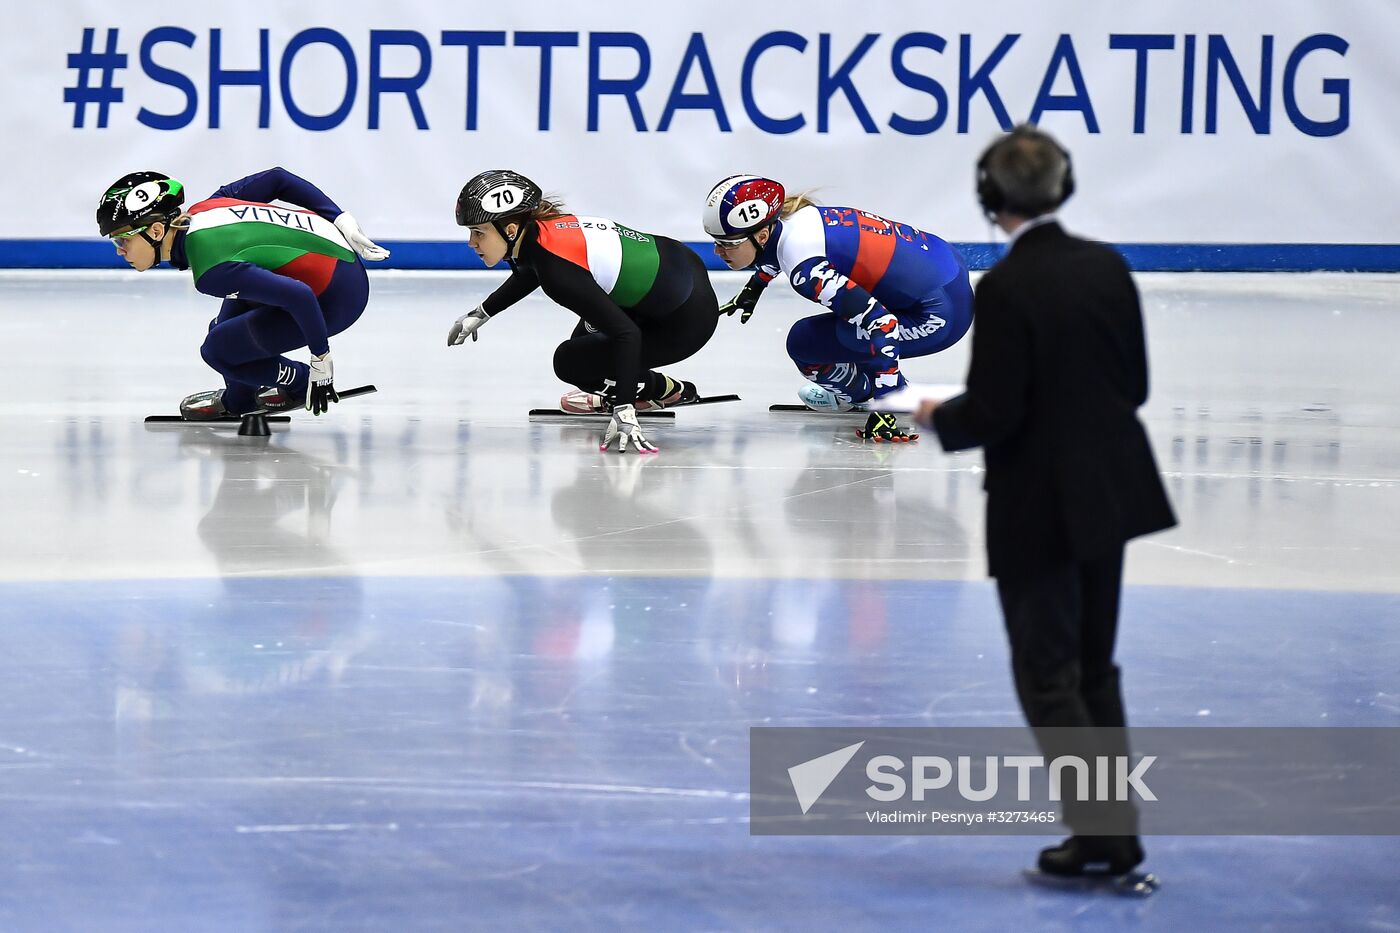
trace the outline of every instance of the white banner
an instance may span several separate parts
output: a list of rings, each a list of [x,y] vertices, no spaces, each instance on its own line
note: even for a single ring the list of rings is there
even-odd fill
[[[1072,151],[1079,188],[1065,215],[1072,228],[1119,243],[1400,243],[1400,199],[1395,197],[1400,147],[1400,70],[1394,66],[1400,3],[1365,0],[1234,0],[1225,3],[1012,0],[964,5],[906,2],[610,3],[286,3],[119,4],[86,0],[14,9],[2,41],[7,72],[1,238],[93,237],[95,202],[108,183],[130,170],[158,169],[182,179],[196,198],[243,174],[278,164],[309,178],[383,240],[454,240],[453,203],[464,181],[479,170],[508,166],[525,172],[575,209],[685,240],[701,240],[701,202],[712,182],[737,171],[766,174],[829,203],[858,206],[962,242],[991,239],[973,198],[973,161],[991,137],[1014,122],[1037,120]]]

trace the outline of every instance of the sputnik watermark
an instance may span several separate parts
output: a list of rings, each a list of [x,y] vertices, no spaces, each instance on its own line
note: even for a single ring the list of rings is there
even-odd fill
[[[1261,728],[1160,727],[1139,729],[1059,728],[851,728],[753,727],[750,748],[750,828],[755,834],[1056,834],[1069,830],[1081,835],[1400,835],[1400,797],[1395,796],[1395,774],[1400,773],[1400,727]]]
[[[1015,772],[1016,800],[1023,803],[1032,800],[1032,784],[1037,778],[1046,781],[1049,800],[1059,802],[1065,799],[1066,771],[1072,772],[1074,801],[1157,801],[1157,797],[1142,779],[1157,757],[1145,756],[1133,765],[1127,756],[1095,756],[1091,762],[1078,756],[1057,756],[1047,766],[1044,756],[983,756],[979,762],[972,757],[914,756],[908,761],[892,755],[877,755],[867,760],[864,773],[872,783],[864,789],[869,798],[878,802],[912,801],[923,802],[929,793],[954,786],[961,799],[972,802],[985,802],[996,798],[1001,788],[999,775],[1004,768]],[[807,813],[865,743],[859,742],[788,768],[788,773],[803,814]],[[902,773],[908,764],[908,780]],[[900,822],[922,822],[920,818]],[[980,787],[975,785],[981,772]]]
[[[1143,781],[1143,776],[1155,761],[1156,756],[1145,756],[1133,765],[1127,756],[1095,756],[1091,763],[1078,756],[1057,756],[1047,767],[1043,756],[984,756],[979,767],[972,756],[959,756],[953,761],[941,756],[914,756],[909,762],[911,779],[907,780],[900,774],[906,762],[896,756],[882,755],[871,758],[866,764],[866,775],[874,783],[865,791],[872,799],[882,802],[900,801],[908,794],[913,801],[922,802],[928,792],[948,788],[956,780],[956,791],[962,799],[973,802],[984,802],[996,798],[1000,789],[999,775],[1004,767],[1016,771],[1016,801],[1031,801],[1033,774],[1039,769],[1047,769],[1038,777],[1048,782],[1048,799],[1058,802],[1065,799],[1065,771],[1073,770],[1074,790],[1072,799],[1080,801],[1156,801],[1157,797]],[[982,770],[981,787],[973,787],[977,770]]]

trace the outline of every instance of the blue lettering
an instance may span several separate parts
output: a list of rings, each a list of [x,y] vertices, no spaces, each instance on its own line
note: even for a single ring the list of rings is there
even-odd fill
[[[1087,131],[1096,134],[1100,132],[1099,127],[1074,49],[1072,38],[1069,34],[1061,34],[1052,55],[1029,118],[1030,123],[1037,124],[1046,111],[1078,111],[1083,115]],[[1074,92],[1068,95],[1056,95],[1051,93],[1062,63],[1067,70]]]
[[[967,133],[969,128],[969,106],[976,93],[984,94],[1001,128],[1005,130],[1012,128],[1012,121],[991,79],[991,73],[1019,38],[1019,34],[1006,34],[990,55],[976,71],[969,74],[971,59],[971,35],[963,34],[960,38],[960,68],[958,133]]]
[[[245,207],[229,207],[230,212],[240,220],[245,219],[246,215],[251,208]]]
[[[753,124],[762,131],[776,135],[784,135],[798,131],[806,124],[805,117],[800,114],[785,118],[772,118],[759,109],[753,93],[755,67],[760,56],[770,49],[779,47],[790,48],[802,53],[809,44],[804,37],[794,32],[781,31],[768,33],[758,39],[749,50],[744,59],[741,77],[741,94],[746,113]]]
[[[143,106],[137,114],[137,121],[145,126],[159,130],[175,130],[183,128],[191,123],[197,111],[198,93],[194,83],[184,74],[155,64],[152,53],[155,46],[164,42],[172,42],[192,49],[196,40],[194,33],[184,29],[166,26],[153,29],[143,37],[140,50],[140,59],[144,73],[158,83],[173,87],[183,92],[186,102],[185,108],[178,113],[169,115],[157,113]]]
[[[550,127],[552,72],[552,50],[557,47],[578,47],[580,35],[576,32],[523,31],[514,33],[514,46],[535,47],[540,48],[539,93],[539,107],[538,130],[547,132]]]
[[[719,130],[726,133],[732,131],[717,84],[714,71],[701,33],[697,32],[692,34],[684,54],[675,80],[657,128],[657,132],[666,132],[676,110],[708,110],[714,113]],[[691,69],[697,63],[706,89],[703,93],[685,94],[683,90]]]
[[[1148,79],[1148,53],[1152,50],[1169,50],[1174,48],[1174,37],[1169,35],[1141,34],[1110,34],[1109,48],[1115,50],[1135,50],[1134,107],[1133,134],[1141,134],[1145,132],[1146,102]]]
[[[481,47],[491,47],[506,45],[505,31],[469,31],[447,30],[442,33],[442,44],[446,46],[462,46],[467,48],[466,65],[466,106],[465,129],[471,131],[477,130],[478,104],[477,88],[478,84],[478,52]]]
[[[897,132],[908,135],[927,135],[936,131],[945,123],[948,112],[948,97],[942,85],[930,76],[911,70],[904,62],[905,53],[911,49],[929,49],[940,54],[946,49],[946,41],[938,35],[924,32],[916,32],[903,35],[894,44],[891,55],[891,65],[894,76],[904,86],[927,94],[933,98],[936,106],[933,116],[922,120],[913,120],[896,113],[891,115],[888,125]]]
[[[1273,37],[1268,35],[1262,37],[1259,102],[1255,102],[1223,35],[1213,34],[1208,37],[1207,54],[1205,133],[1212,134],[1217,133],[1217,115],[1219,72],[1225,71],[1250,123],[1256,134],[1267,135],[1270,131],[1271,84]]]
[[[316,131],[331,129],[343,123],[353,107],[358,83],[358,72],[354,53],[348,41],[337,31],[322,26],[301,31],[292,38],[283,54],[280,70],[281,95],[285,109],[293,121],[301,128]],[[291,84],[291,72],[296,55],[303,49],[314,44],[326,44],[338,51],[345,63],[346,77],[345,90],[339,105],[330,113],[319,116],[309,114],[299,108],[292,97]]]
[[[1196,39],[1195,35],[1186,35],[1184,41],[1181,118],[1180,129],[1181,134],[1186,135],[1194,132],[1194,94]]]
[[[400,93],[406,96],[416,129],[425,131],[429,128],[418,94],[430,75],[432,57],[428,41],[421,33],[411,30],[370,30],[369,97],[368,129],[375,130],[380,129],[380,98],[382,94]],[[386,77],[382,75],[382,49],[389,46],[409,47],[417,50],[419,65],[413,75],[405,77]]]
[[[222,55],[222,29],[215,28],[210,30],[209,101],[209,128],[218,128],[220,124],[220,111],[221,89],[226,86],[255,86],[260,88],[259,118],[258,127],[266,129],[270,123],[269,29],[259,29],[259,67],[252,70],[226,70],[221,67]]]
[[[637,95],[649,76],[650,68],[650,52],[644,38],[636,33],[626,32],[590,32],[587,131],[597,132],[599,124],[599,101],[602,96],[620,96],[626,99],[635,129],[646,133],[646,124]],[[628,48],[636,52],[638,57],[637,73],[633,77],[624,79],[604,79],[600,76],[601,66],[601,53],[604,48]]]
[[[842,63],[835,73],[830,72],[831,60],[830,34],[821,33],[819,45],[818,104],[817,127],[818,133],[827,133],[829,126],[829,101],[838,90],[844,93],[857,119],[865,132],[869,134],[877,134],[878,130],[850,77],[850,73],[878,38],[878,34],[866,34],[855,48]]]
[[[1306,135],[1317,137],[1327,137],[1340,134],[1349,127],[1349,80],[1340,78],[1325,78],[1322,83],[1322,93],[1338,98],[1338,115],[1336,119],[1324,122],[1314,121],[1304,115],[1298,105],[1296,94],[1297,71],[1303,59],[1309,54],[1318,50],[1332,51],[1344,57],[1350,45],[1338,36],[1327,34],[1315,34],[1304,39],[1289,56],[1283,74],[1283,98],[1285,110],[1291,122]]]

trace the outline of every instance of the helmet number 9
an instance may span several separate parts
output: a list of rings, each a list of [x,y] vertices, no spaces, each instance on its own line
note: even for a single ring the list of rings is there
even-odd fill
[[[735,206],[729,213],[727,219],[729,225],[733,228],[740,230],[749,228],[761,222],[766,218],[768,211],[768,203],[761,199],[752,199]]]
[[[124,206],[129,211],[138,211],[145,207],[155,200],[160,195],[160,186],[158,182],[150,181],[134,187],[126,196],[124,200]]]
[[[522,188],[509,184],[501,184],[490,189],[482,195],[481,203],[487,210],[498,213],[507,211],[521,203],[524,192]]]

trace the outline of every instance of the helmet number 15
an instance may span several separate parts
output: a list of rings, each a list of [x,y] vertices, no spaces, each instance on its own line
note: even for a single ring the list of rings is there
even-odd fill
[[[761,199],[752,199],[735,206],[729,213],[727,219],[729,226],[733,229],[741,231],[752,227],[760,223],[768,216],[769,208],[768,203]]]

